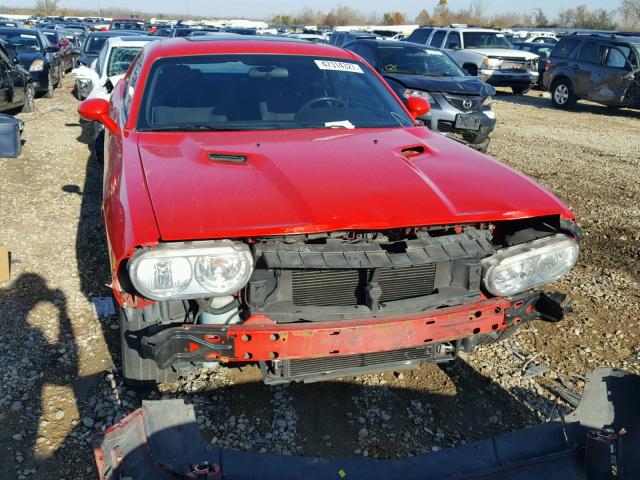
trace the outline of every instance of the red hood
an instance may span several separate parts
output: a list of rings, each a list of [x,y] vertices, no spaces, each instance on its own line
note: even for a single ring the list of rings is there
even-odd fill
[[[499,220],[559,214],[572,219],[572,214],[556,197],[526,177],[488,157],[420,127],[405,129],[337,130],[314,130],[253,132],[142,133],[139,137],[139,150],[158,227],[163,240],[177,240],[305,233],[336,230],[361,230]],[[232,163],[209,160],[208,153],[242,154],[248,158],[245,163]],[[407,158],[400,153],[403,148],[423,145],[425,153]]]

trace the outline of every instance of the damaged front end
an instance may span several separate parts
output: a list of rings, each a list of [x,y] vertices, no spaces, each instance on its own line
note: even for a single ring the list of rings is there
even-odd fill
[[[94,439],[93,446],[100,480],[156,480],[165,478],[250,480],[325,479],[337,478],[356,479],[389,479],[393,478],[429,480],[464,479],[507,480],[604,480],[640,478],[640,405],[640,376],[613,369],[597,369],[589,375],[580,403],[572,414],[553,421],[462,446],[401,460],[365,460],[310,458],[250,453],[221,449],[205,442],[200,434],[193,407],[180,400],[144,401],[143,406]]]
[[[249,245],[226,241],[225,246],[237,260],[238,281],[245,285],[237,296],[226,290],[213,298],[198,298],[205,282],[188,284],[183,291],[195,298],[177,302],[161,301],[142,310],[147,326],[138,330],[123,327],[125,346],[163,369],[199,366],[212,362],[259,362],[266,384],[299,381],[311,382],[352,375],[416,367],[425,362],[445,362],[455,359],[460,351],[470,352],[478,345],[499,340],[530,320],[560,321],[571,308],[564,294],[540,291],[534,288],[564,276],[576,261],[581,230],[572,222],[551,217],[490,224],[406,228],[375,232],[340,232],[250,239]],[[143,253],[135,257],[129,267],[132,276],[148,270],[145,258],[179,261],[188,267],[188,260],[207,250],[193,242],[176,253],[157,249],[151,257]],[[203,269],[201,260],[192,260],[196,274]],[[222,244],[205,246],[222,251]],[[251,270],[241,267],[251,261]]]

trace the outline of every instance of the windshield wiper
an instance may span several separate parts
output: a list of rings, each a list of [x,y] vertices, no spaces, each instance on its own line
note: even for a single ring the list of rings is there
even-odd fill
[[[204,124],[184,124],[182,125],[178,125],[164,126],[151,128],[145,131],[158,132],[183,132],[206,131],[235,131],[244,130],[239,128],[227,127],[218,127],[210,125]]]

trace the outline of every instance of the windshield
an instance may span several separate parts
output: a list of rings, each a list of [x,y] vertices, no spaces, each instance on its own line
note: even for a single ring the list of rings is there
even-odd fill
[[[155,62],[149,75],[138,123],[139,130],[256,130],[322,128],[363,128],[409,126],[413,124],[400,105],[369,68],[351,61],[288,55],[213,55],[162,59]]]
[[[108,38],[102,37],[88,37],[84,44],[83,52],[89,54],[93,54],[97,55],[99,53],[107,39]]]
[[[387,45],[378,47],[381,59],[381,64],[384,71],[390,73],[402,73],[433,76],[464,76],[464,74],[458,66],[445,54],[441,51],[403,46]]]
[[[111,25],[111,30],[138,30],[142,31],[146,30],[143,22],[125,21],[113,21]]]
[[[107,76],[110,77],[120,75],[126,73],[131,63],[142,47],[117,47],[112,50],[107,69]]]
[[[0,39],[1,39],[10,44],[13,45],[18,52],[40,52],[41,48],[37,38],[35,34],[13,33],[7,33],[0,33]]]
[[[464,48],[512,48],[512,46],[505,36],[504,34],[495,32],[463,32],[464,42]]]

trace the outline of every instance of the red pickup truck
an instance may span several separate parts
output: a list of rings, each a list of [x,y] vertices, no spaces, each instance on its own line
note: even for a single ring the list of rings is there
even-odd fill
[[[355,54],[332,46],[280,39],[214,39],[198,37],[153,42],[143,49],[108,101],[93,98],[80,104],[79,112],[86,120],[102,122],[106,126],[103,214],[111,263],[113,292],[120,305],[124,377],[134,381],[167,381],[210,362],[234,363],[259,362],[266,383],[316,380],[452,360],[459,352],[505,337],[523,323],[536,319],[558,322],[569,308],[564,295],[536,288],[565,276],[578,257],[580,231],[570,210],[546,189],[498,162],[427,129],[416,120],[430,108],[425,99],[412,98],[406,108],[380,76]]]

